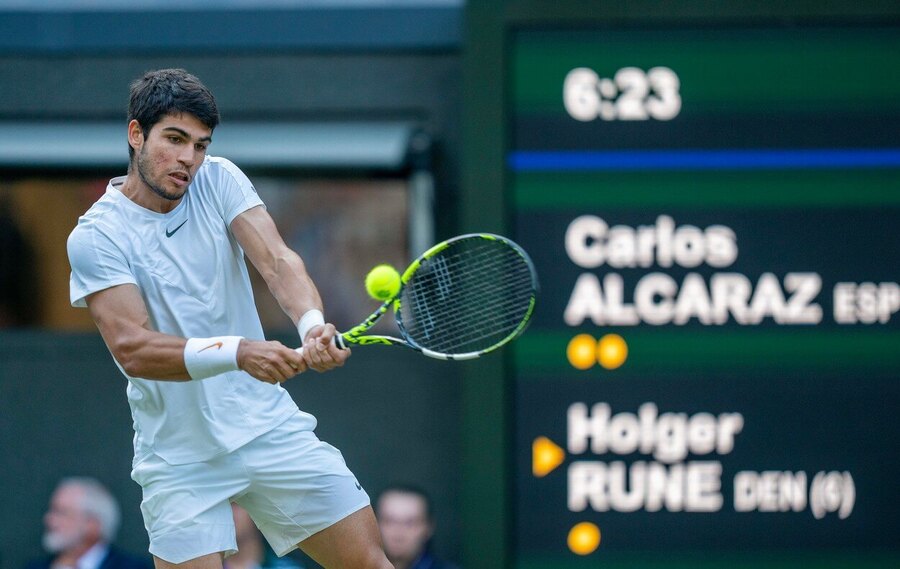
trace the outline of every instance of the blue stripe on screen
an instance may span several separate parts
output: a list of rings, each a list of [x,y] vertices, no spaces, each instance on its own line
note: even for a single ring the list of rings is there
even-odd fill
[[[653,170],[721,170],[887,168],[900,166],[900,149],[817,149],[813,150],[752,150],[616,151],[527,151],[509,152],[507,162],[513,171],[580,171]]]

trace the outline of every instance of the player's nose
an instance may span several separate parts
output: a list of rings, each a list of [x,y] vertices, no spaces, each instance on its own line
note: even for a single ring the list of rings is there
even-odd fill
[[[194,149],[189,145],[185,145],[178,154],[177,159],[178,161],[188,167],[192,166],[196,161],[196,153]]]

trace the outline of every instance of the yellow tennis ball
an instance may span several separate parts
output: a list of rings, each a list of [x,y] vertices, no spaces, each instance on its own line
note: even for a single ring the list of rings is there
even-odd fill
[[[384,301],[393,297],[399,292],[401,285],[401,279],[399,273],[391,266],[384,263],[373,268],[367,275],[365,281],[365,287],[368,294],[375,300]]]

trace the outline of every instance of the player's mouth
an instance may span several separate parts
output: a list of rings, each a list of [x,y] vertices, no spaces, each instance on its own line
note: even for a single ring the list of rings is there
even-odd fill
[[[168,177],[176,183],[180,187],[187,186],[190,182],[190,176],[184,172],[177,171],[169,173]]]

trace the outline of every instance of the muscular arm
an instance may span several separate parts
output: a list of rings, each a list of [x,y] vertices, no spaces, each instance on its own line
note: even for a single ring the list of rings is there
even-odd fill
[[[254,207],[238,215],[231,224],[231,229],[247,256],[263,277],[276,300],[295,325],[308,310],[315,309],[322,310],[321,298],[300,257],[285,244],[271,217],[263,207]],[[349,350],[340,350],[331,343],[335,330],[332,324],[312,328],[304,344],[304,357],[310,366],[319,371],[324,371],[343,364],[349,355]]]
[[[186,339],[149,330],[149,319],[145,304],[136,286],[132,284],[125,284],[100,291],[87,297],[89,311],[113,356],[130,376],[163,380],[185,381],[191,379],[186,369],[183,356]]]
[[[313,309],[322,310],[322,302],[316,287],[307,273],[302,259],[285,244],[271,217],[263,207],[254,207],[237,216],[231,224],[231,229],[247,256],[265,280],[270,290],[282,309],[291,319],[295,326],[306,311]]]
[[[149,319],[145,304],[136,286],[132,284],[126,284],[99,291],[87,297],[89,311],[110,351],[129,376],[166,381],[191,381],[184,360],[185,338],[158,332],[149,328]],[[306,368],[306,364],[296,352],[276,342],[244,340],[240,344],[237,354],[238,366],[260,380],[269,383],[282,382]]]

